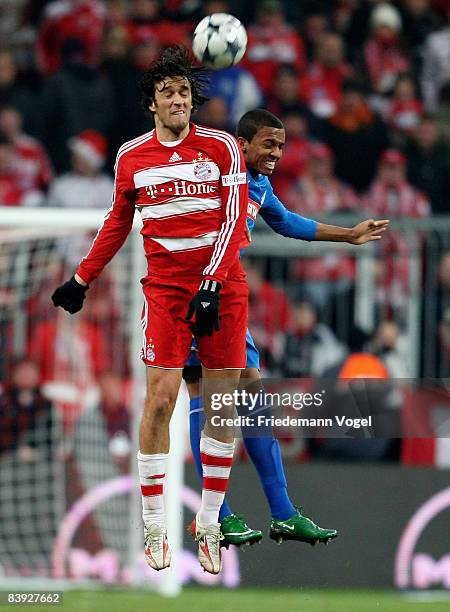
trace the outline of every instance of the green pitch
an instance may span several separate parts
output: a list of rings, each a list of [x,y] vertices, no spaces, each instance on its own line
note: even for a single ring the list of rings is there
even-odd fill
[[[259,589],[241,588],[235,589],[187,587],[181,596],[173,599],[163,598],[151,592],[110,590],[106,591],[69,591],[64,594],[64,602],[62,606],[39,606],[39,611],[49,610],[65,612],[147,612],[185,612],[189,610],[196,612],[271,612],[275,610],[282,612],[419,612],[448,612],[450,608],[449,600],[440,602],[429,600],[425,602],[409,599],[392,592],[344,590],[340,591],[324,590],[278,589]]]

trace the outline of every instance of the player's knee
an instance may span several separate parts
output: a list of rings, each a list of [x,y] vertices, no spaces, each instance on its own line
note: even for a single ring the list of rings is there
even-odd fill
[[[148,419],[159,424],[168,423],[170,420],[175,400],[166,392],[160,392],[162,393],[152,394],[152,397],[147,396],[145,403],[144,416]]]

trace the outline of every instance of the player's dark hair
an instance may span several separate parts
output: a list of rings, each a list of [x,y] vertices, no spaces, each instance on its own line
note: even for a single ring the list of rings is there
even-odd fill
[[[168,77],[185,77],[189,82],[191,87],[193,107],[194,111],[208,99],[202,93],[207,83],[205,67],[195,65],[188,49],[183,45],[175,45],[167,48],[162,52],[160,56],[150,67],[145,73],[140,83],[143,96],[142,99],[144,110],[149,111],[149,105],[155,101],[155,92],[156,84]]]
[[[236,136],[241,137],[250,142],[261,127],[270,127],[280,129],[284,128],[282,121],[273,114],[266,110],[258,108],[247,112],[241,118],[238,123],[236,130]]]

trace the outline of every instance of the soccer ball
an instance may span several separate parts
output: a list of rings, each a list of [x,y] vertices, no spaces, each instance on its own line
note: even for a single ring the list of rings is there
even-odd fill
[[[245,52],[247,43],[247,34],[245,29],[241,22],[233,16],[225,13],[216,13],[206,17],[199,22],[194,32],[192,46],[195,57],[204,65],[214,69],[220,69],[233,66],[241,60]]]

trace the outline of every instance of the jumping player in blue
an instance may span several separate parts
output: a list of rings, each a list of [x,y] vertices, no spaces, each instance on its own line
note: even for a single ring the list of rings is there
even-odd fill
[[[249,197],[247,227],[247,237],[250,238],[258,213],[275,232],[287,237],[310,241],[314,240],[344,242],[359,245],[375,240],[379,240],[389,224],[388,220],[376,221],[369,219],[351,228],[347,228],[324,224],[301,216],[286,209],[274,193],[269,178],[281,156],[285,141],[285,131],[282,122],[274,115],[264,109],[256,109],[243,115],[237,127],[237,138],[246,162],[249,185]],[[295,540],[311,543],[322,542],[326,543],[337,536],[337,530],[321,528],[303,514],[301,509],[293,504],[288,494],[279,444],[270,430],[260,437],[247,437],[243,431],[245,447],[256,469],[270,508],[272,519],[269,532],[270,537],[280,543],[284,540]],[[202,468],[200,456],[200,437],[204,420],[200,390],[201,367],[194,346],[183,373],[190,394],[190,442],[198,473],[202,478]],[[244,519],[234,514],[225,499],[219,515],[224,545],[234,544],[238,546],[258,542],[262,537],[262,531],[249,528]],[[240,376],[257,385],[261,379],[259,369],[259,354],[249,331],[247,329],[247,359],[246,368]]]

